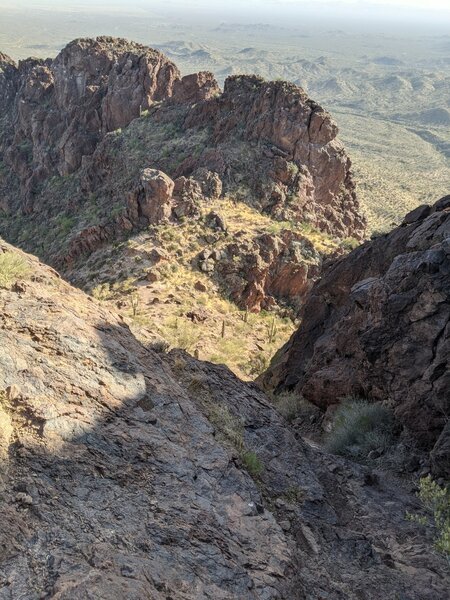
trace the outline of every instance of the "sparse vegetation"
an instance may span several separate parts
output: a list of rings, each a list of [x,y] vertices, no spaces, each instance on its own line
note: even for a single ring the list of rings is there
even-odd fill
[[[272,398],[274,405],[280,414],[289,422],[293,421],[298,415],[299,411],[300,402],[300,398],[298,394],[294,392],[284,392]]]
[[[243,463],[246,469],[252,477],[256,478],[260,476],[264,468],[263,464],[255,452],[251,451],[243,452],[242,459]]]
[[[340,246],[344,249],[348,251],[350,251],[354,249],[360,245],[360,242],[356,239],[351,237],[343,239],[340,243]]]
[[[184,318],[169,317],[166,322],[166,326],[164,329],[164,336],[171,346],[175,348],[179,348],[190,352],[200,339],[201,333],[199,326]]]
[[[287,502],[294,504],[299,504],[304,500],[305,494],[304,490],[297,486],[292,486],[286,490],[286,491],[283,495]]]
[[[168,352],[170,348],[170,344],[166,341],[164,340],[161,340],[153,342],[152,343],[148,345],[148,348],[154,351],[155,353],[160,354],[164,354]]]
[[[222,436],[223,440],[228,442],[237,450],[239,454],[243,454],[245,450],[243,435],[244,431],[243,425],[241,420],[233,415],[231,413],[226,405],[221,405],[213,404],[209,406],[208,413],[208,417],[210,421],[218,430]]]
[[[18,280],[26,278],[29,275],[30,271],[29,267],[25,259],[20,254],[13,252],[7,251],[0,254],[0,288],[9,288]]]
[[[382,454],[386,452],[392,444],[393,440],[394,424],[393,415],[388,408],[379,403],[373,403],[356,399],[350,399],[342,403],[337,410],[332,426],[332,430],[326,438],[326,447],[330,452],[355,459],[363,460],[367,459],[371,451],[376,451]]]
[[[429,476],[421,479],[419,483],[419,490],[417,494],[429,516],[419,515],[411,513],[406,513],[406,518],[421,525],[427,524],[430,518],[436,530],[435,548],[445,556],[450,564],[450,486],[441,486]]]
[[[98,300],[103,301],[108,300],[111,296],[111,291],[110,284],[108,283],[104,283],[98,285],[93,288],[91,292],[92,296]]]

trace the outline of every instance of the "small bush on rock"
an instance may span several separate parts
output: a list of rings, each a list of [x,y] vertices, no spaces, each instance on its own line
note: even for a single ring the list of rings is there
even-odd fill
[[[159,340],[153,342],[147,347],[158,354],[164,354],[168,352],[170,348],[170,344],[167,341],[163,340]]]
[[[251,451],[246,451],[248,452],[243,453],[242,458],[243,463],[245,467],[249,474],[253,477],[258,477],[262,473],[263,469],[263,465],[256,453]]]
[[[425,508],[431,515],[437,534],[435,542],[436,549],[447,557],[450,563],[450,486],[444,486],[442,487],[429,476],[420,480],[418,495]]]
[[[25,260],[19,255],[9,251],[0,254],[0,288],[4,288],[9,289],[17,280],[25,278],[29,272],[29,268]]]
[[[293,421],[297,417],[299,413],[300,398],[299,398],[298,394],[290,392],[283,392],[273,398],[273,402],[275,407],[280,414],[289,422]]]
[[[355,459],[363,460],[368,458],[370,453],[374,452],[378,457],[386,452],[393,443],[394,421],[391,411],[386,407],[378,403],[371,403],[359,400],[350,400],[345,402],[337,409],[331,431],[326,440],[326,448],[333,453]]]

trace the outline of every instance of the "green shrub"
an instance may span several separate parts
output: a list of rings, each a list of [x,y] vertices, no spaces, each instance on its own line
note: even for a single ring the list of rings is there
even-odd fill
[[[249,474],[253,477],[258,477],[262,473],[263,469],[263,464],[255,452],[247,451],[242,454],[242,460],[245,467]]]
[[[350,251],[354,249],[360,245],[360,243],[356,238],[352,237],[348,237],[343,239],[340,243],[340,247],[344,249],[345,250]]]
[[[29,268],[27,263],[24,258],[17,254],[16,253],[8,251],[0,254],[0,288],[4,288],[8,289],[19,279],[25,278],[29,272]]]
[[[71,230],[75,223],[75,218],[70,216],[63,215],[59,215],[55,221],[55,227],[57,231],[57,235],[65,235]]]
[[[450,486],[445,486],[441,487],[430,476],[420,479],[418,495],[425,508],[430,514],[437,533],[435,543],[436,549],[443,554],[450,562]],[[406,515],[411,520],[417,520],[415,515]]]
[[[356,459],[366,459],[372,450],[379,451],[382,455],[393,443],[394,420],[391,411],[380,403],[371,403],[359,400],[347,400],[337,409],[330,434],[327,437],[325,445],[330,452]]]

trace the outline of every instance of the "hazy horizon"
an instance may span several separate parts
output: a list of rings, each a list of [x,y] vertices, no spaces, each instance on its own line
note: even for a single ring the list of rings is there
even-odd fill
[[[322,20],[326,22],[334,19],[339,27],[350,25],[356,21],[371,25],[388,26],[393,24],[398,27],[415,25],[420,27],[433,25],[438,29],[445,29],[450,21],[450,4],[445,0],[397,0],[390,2],[383,0],[288,0],[232,0],[193,0],[187,3],[181,0],[132,0],[128,3],[121,0],[97,0],[93,2],[85,0],[0,0],[0,10],[5,9],[19,11],[34,9],[43,11],[50,10],[60,12],[102,12],[149,16],[153,13],[161,15],[179,16],[184,19],[203,21],[223,19],[229,22],[262,22],[267,20],[271,24],[295,26],[298,18],[304,17]]]

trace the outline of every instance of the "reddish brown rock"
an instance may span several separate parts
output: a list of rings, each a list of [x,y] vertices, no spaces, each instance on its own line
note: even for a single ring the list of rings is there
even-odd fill
[[[321,258],[310,242],[300,234],[285,230],[279,236],[264,234],[251,241],[234,242],[226,246],[223,253],[224,257],[213,265],[219,281],[225,284],[236,304],[243,309],[258,312],[262,309],[269,309],[277,302],[286,302],[291,305],[298,306],[320,272]]]
[[[175,102],[188,103],[195,103],[204,100],[208,100],[218,95],[221,91],[213,74],[205,71],[184,76],[182,79],[175,82],[173,93],[173,99]]]
[[[208,156],[209,168],[218,172],[219,176],[226,177],[229,150],[222,147],[228,138],[235,137],[239,140],[260,144],[266,158],[256,160],[253,166],[254,184],[262,209],[280,219],[292,219],[309,222],[325,232],[343,237],[350,236],[362,239],[365,229],[365,220],[360,214],[350,170],[351,164],[341,143],[336,140],[337,127],[328,113],[308,97],[301,88],[286,82],[266,82],[257,76],[232,76],[226,80],[223,94],[208,103],[201,103],[193,107],[185,121],[185,126],[194,127],[210,124],[214,129],[215,153]],[[272,180],[261,187],[261,181],[267,178],[267,173],[272,173]]]
[[[1,204],[11,216],[18,212],[24,220],[20,242],[45,255],[45,259],[64,268],[82,253],[88,253],[102,244],[166,219],[200,219],[207,201],[224,195],[282,221],[305,222],[334,237],[363,237],[365,223],[356,200],[348,156],[336,138],[337,128],[330,116],[297,86],[283,82],[266,82],[254,76],[229,77],[221,94],[211,73],[200,73],[181,78],[177,69],[166,57],[150,48],[120,39],[102,37],[95,40],[81,39],[70,43],[54,60],[38,61],[30,58],[16,67],[4,58],[4,93],[0,101],[6,129],[1,131],[0,148],[10,169],[0,183]],[[244,293],[240,301],[256,310],[272,303],[271,294],[281,298],[309,288],[308,279],[316,277],[316,268],[290,267],[272,257],[261,266],[248,257],[243,272],[251,276],[242,289],[242,281],[233,288]],[[202,223],[226,234],[226,224],[218,213],[208,215]],[[46,223],[68,222],[71,228],[51,237]],[[1,233],[19,241],[18,228],[9,228]],[[140,175],[149,168],[160,174],[147,180]],[[201,268],[212,274],[215,264],[206,261]],[[40,239],[26,232],[40,230]],[[255,242],[255,252],[259,255],[259,244]]]
[[[388,403],[393,407],[398,420],[424,448],[431,450],[441,434],[449,411],[450,368],[450,195],[429,208],[413,212],[405,218],[404,224],[388,234],[366,243],[330,266],[310,292],[302,312],[302,326],[275,358],[271,367],[263,378],[264,384],[277,390],[297,388],[306,398],[324,409],[346,397],[357,396]],[[440,439],[434,454],[442,465],[448,464],[441,455],[449,448],[448,433]]]
[[[57,174],[66,175],[80,168],[82,157],[93,153],[99,141],[105,133],[127,125],[154,102],[171,98],[174,83],[180,76],[178,69],[161,53],[139,44],[116,38],[100,37],[96,39],[78,39],[67,45],[54,60],[40,60],[30,59],[20,62],[17,70],[10,62],[2,77],[8,77],[9,85],[3,88],[0,106],[4,112],[6,106],[11,112],[10,144],[13,149],[7,153],[8,163],[23,179],[27,173],[30,178],[37,169],[41,169],[41,177]],[[28,154],[24,157],[16,151],[28,143]],[[16,93],[12,106],[11,95],[15,89]]]
[[[170,216],[172,208],[172,198],[174,187],[174,183],[164,172],[153,169],[146,169],[142,171],[140,179],[141,187],[139,194],[138,201],[140,212],[148,221],[149,223],[156,224],[166,219]]]

